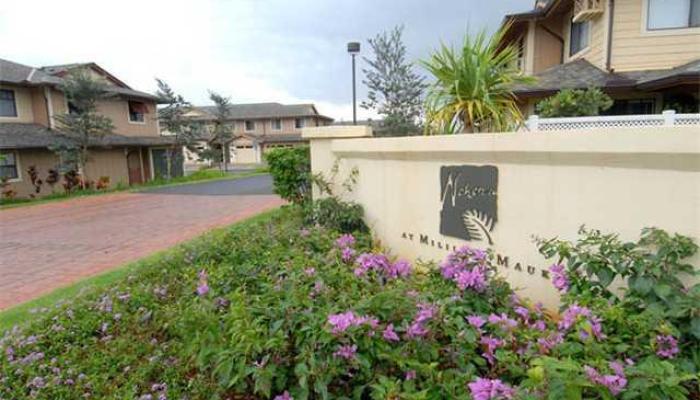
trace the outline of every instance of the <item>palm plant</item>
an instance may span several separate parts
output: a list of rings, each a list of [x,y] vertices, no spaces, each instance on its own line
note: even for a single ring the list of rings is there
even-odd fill
[[[426,100],[426,134],[490,131],[504,131],[512,129],[522,122],[523,118],[512,90],[514,85],[532,83],[534,78],[524,76],[517,66],[518,49],[511,45],[504,46],[500,43],[508,29],[507,25],[489,38],[483,30],[474,37],[466,36],[461,53],[444,45],[427,60],[420,63],[435,77],[435,82],[430,86]]]

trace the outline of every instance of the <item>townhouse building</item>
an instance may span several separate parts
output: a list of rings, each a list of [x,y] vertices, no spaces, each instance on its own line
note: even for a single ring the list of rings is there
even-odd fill
[[[61,181],[37,194],[28,173],[31,166],[43,181],[50,170],[57,170],[61,163],[60,156],[53,149],[61,145],[68,146],[75,145],[75,139],[67,132],[63,132],[56,116],[71,112],[71,105],[61,91],[62,84],[68,74],[78,69],[105,83],[109,96],[97,103],[98,112],[110,119],[114,127],[113,133],[92,141],[84,179],[95,181],[106,176],[110,186],[140,184],[163,175],[167,168],[165,152],[172,143],[171,138],[160,136],[156,105],[159,101],[156,96],[134,89],[94,63],[33,67],[0,58],[0,176],[8,186],[4,189],[13,191],[17,196],[42,195],[62,190]],[[182,173],[182,168],[174,167],[174,173]]]
[[[565,88],[580,89],[596,86],[613,97],[614,104],[606,113],[611,115],[654,114],[666,109],[687,113],[698,113],[700,90],[700,0],[538,0],[531,11],[506,16],[503,24],[509,28],[502,45],[515,45],[519,51],[518,65],[525,73],[536,77],[536,83],[515,87],[515,93],[521,101],[525,116],[533,114],[538,101]]]
[[[275,148],[302,145],[306,143],[301,136],[301,130],[305,127],[329,125],[333,122],[332,118],[320,114],[314,104],[283,104],[272,102],[268,103],[240,104],[232,104],[229,109],[229,122],[233,131],[233,139],[227,152],[229,164],[253,164],[263,162],[265,152]],[[192,109],[186,116],[192,120],[200,122],[205,128],[210,127],[215,117],[215,106],[200,106]],[[194,168],[203,164],[196,153],[185,149],[185,167]],[[207,129],[203,129],[204,133],[194,147],[201,150],[208,146],[219,146],[212,142]]]

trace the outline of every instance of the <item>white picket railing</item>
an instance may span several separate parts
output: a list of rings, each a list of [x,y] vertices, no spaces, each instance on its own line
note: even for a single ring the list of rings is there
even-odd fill
[[[641,115],[605,116],[583,117],[551,118],[541,118],[535,115],[530,116],[527,120],[523,130],[535,132],[542,131],[567,130],[575,130],[601,128],[650,127],[673,126],[687,126],[696,125],[700,128],[700,114],[678,114],[672,110],[666,110],[661,114]]]

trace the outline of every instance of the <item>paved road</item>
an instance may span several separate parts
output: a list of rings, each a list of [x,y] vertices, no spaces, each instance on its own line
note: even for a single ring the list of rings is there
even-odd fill
[[[269,177],[259,176],[233,181],[220,181],[163,188],[140,193],[121,193],[79,198],[33,206],[10,209],[0,211],[0,310],[31,299],[57,288],[135,260],[189,239],[215,227],[226,225],[280,205],[284,202],[271,192]]]
[[[236,180],[225,180],[201,183],[194,185],[182,185],[158,188],[148,189],[143,193],[176,194],[214,196],[249,195],[272,195],[272,179],[270,175],[260,175],[252,177]]]

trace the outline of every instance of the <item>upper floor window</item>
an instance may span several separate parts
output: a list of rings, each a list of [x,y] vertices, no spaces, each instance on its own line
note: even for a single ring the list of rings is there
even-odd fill
[[[590,34],[590,21],[573,22],[572,20],[570,31],[570,56],[572,56],[587,48],[589,46]]]
[[[141,123],[145,122],[145,115],[147,112],[147,108],[145,104],[141,102],[133,101],[128,101],[129,115],[129,122],[137,122]]]
[[[305,120],[302,118],[295,118],[295,127],[296,129],[300,129],[304,127],[305,125]]]
[[[254,131],[255,129],[255,121],[247,120],[245,122],[245,131]]]
[[[12,90],[4,89],[0,89],[0,117],[18,117],[15,97],[15,92]]]
[[[6,152],[4,153],[0,153],[0,179],[5,178],[9,180],[15,180],[19,178],[19,173],[18,168],[17,157],[15,152]]]
[[[274,130],[281,130],[281,119],[272,119],[271,122],[271,129]]]
[[[700,0],[648,0],[647,19],[647,29],[652,30],[685,28],[696,27],[700,26]]]

